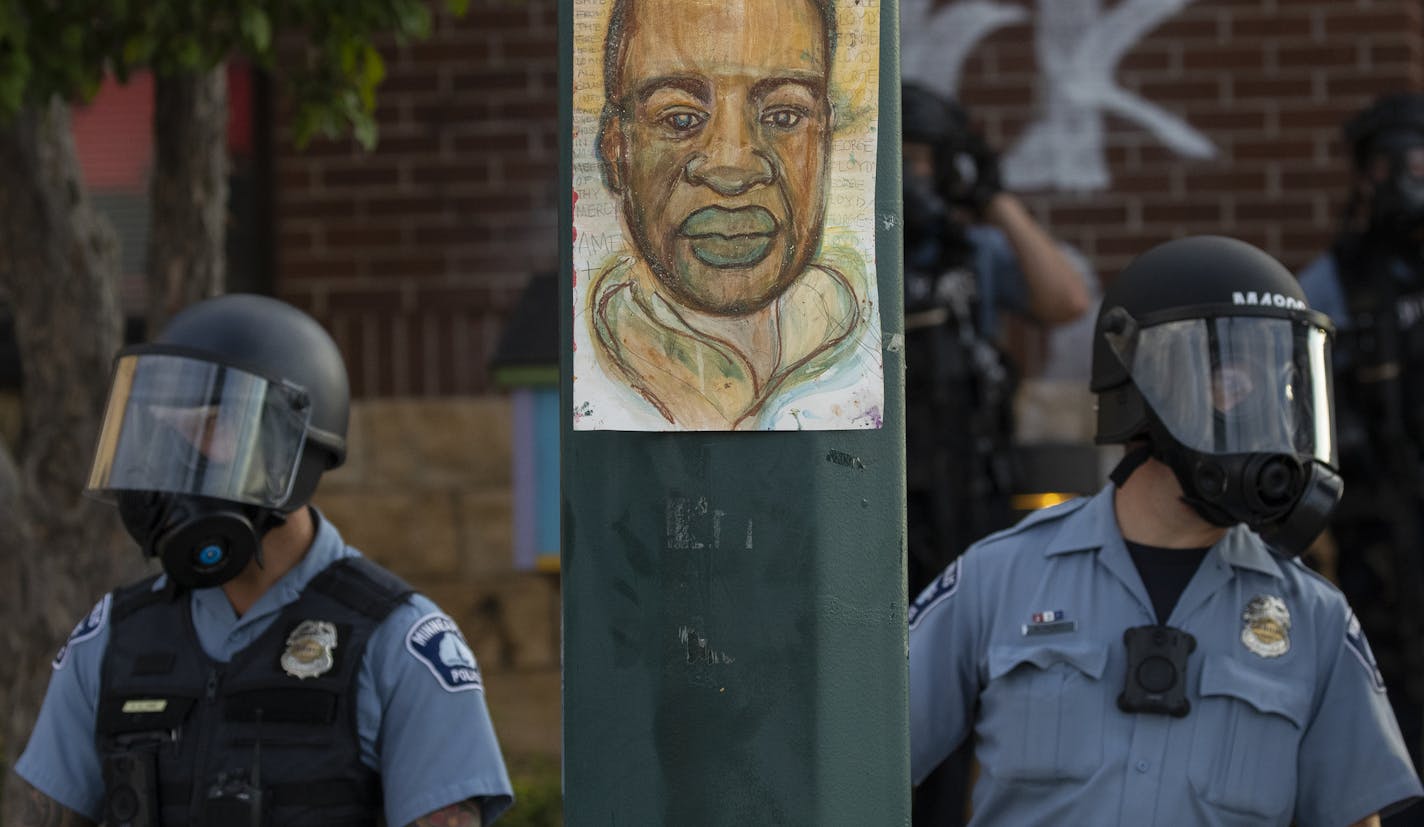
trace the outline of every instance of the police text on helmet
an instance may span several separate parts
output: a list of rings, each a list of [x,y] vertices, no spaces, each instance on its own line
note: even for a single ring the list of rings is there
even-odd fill
[[[1307,305],[1298,299],[1278,293],[1249,291],[1234,291],[1232,298],[1232,304],[1239,305],[1270,306],[1279,308],[1298,309],[1302,310],[1307,309]]]

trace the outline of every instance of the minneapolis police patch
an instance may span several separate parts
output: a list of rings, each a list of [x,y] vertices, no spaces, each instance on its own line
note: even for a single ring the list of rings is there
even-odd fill
[[[934,606],[953,596],[959,586],[960,559],[956,558],[934,582],[922,592],[910,606],[907,615],[908,624],[911,629],[915,627],[924,613]]]
[[[1384,680],[1358,619],[1352,612],[1347,625],[1346,638],[1347,645],[1369,674],[1372,685],[1375,690],[1382,693],[1386,691]]]
[[[482,690],[482,678],[473,654],[453,620],[443,613],[436,612],[424,616],[413,625],[406,638],[407,649],[427,666],[447,692],[473,690]]]
[[[57,670],[62,668],[66,665],[68,656],[73,647],[77,644],[94,637],[102,630],[107,620],[111,602],[111,595],[105,595],[76,626],[64,644],[60,648],[51,664],[53,669]]]

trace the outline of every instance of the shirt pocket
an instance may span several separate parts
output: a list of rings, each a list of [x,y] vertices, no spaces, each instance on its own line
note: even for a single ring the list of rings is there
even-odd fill
[[[1088,641],[1059,641],[1021,645],[991,646],[988,655],[988,684],[981,696],[981,722],[977,755],[985,770],[1002,779],[1041,781],[1086,779],[1097,770],[1102,760],[1105,693],[1101,680],[1109,657],[1107,645]]]
[[[1279,815],[1293,804],[1296,788],[1298,747],[1309,715],[1310,694],[1287,676],[1268,673],[1221,655],[1207,657],[1202,664],[1199,707],[1189,713],[1196,717],[1188,767],[1188,779],[1202,800],[1224,809],[1265,818]]]

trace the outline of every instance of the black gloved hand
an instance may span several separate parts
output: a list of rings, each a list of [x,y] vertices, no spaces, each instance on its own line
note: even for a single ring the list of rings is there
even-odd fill
[[[952,203],[972,212],[977,219],[983,220],[990,201],[1002,190],[998,156],[978,132],[970,130],[963,138],[959,146],[955,148],[950,159],[949,182],[946,188],[952,195]]]

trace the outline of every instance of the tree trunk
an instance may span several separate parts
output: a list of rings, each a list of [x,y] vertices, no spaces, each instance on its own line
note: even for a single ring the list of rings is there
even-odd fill
[[[229,185],[227,141],[228,105],[226,64],[205,73],[155,77],[154,139],[155,153],[151,184],[152,221],[149,240],[147,326],[151,336],[175,313],[193,302],[222,293],[225,285],[225,249]]]
[[[22,364],[22,427],[13,455],[0,443],[0,583],[6,591],[0,609],[0,715],[6,763],[11,765],[25,744],[49,676],[49,661],[74,624],[122,574],[133,571],[137,555],[124,554],[114,510],[82,496],[109,382],[112,359],[121,342],[121,317],[116,290],[117,256],[112,230],[89,206],[81,178],[65,104],[27,107],[11,122],[0,123],[0,289],[0,297],[12,310]],[[16,783],[11,774],[5,785],[3,824],[18,823]]]

